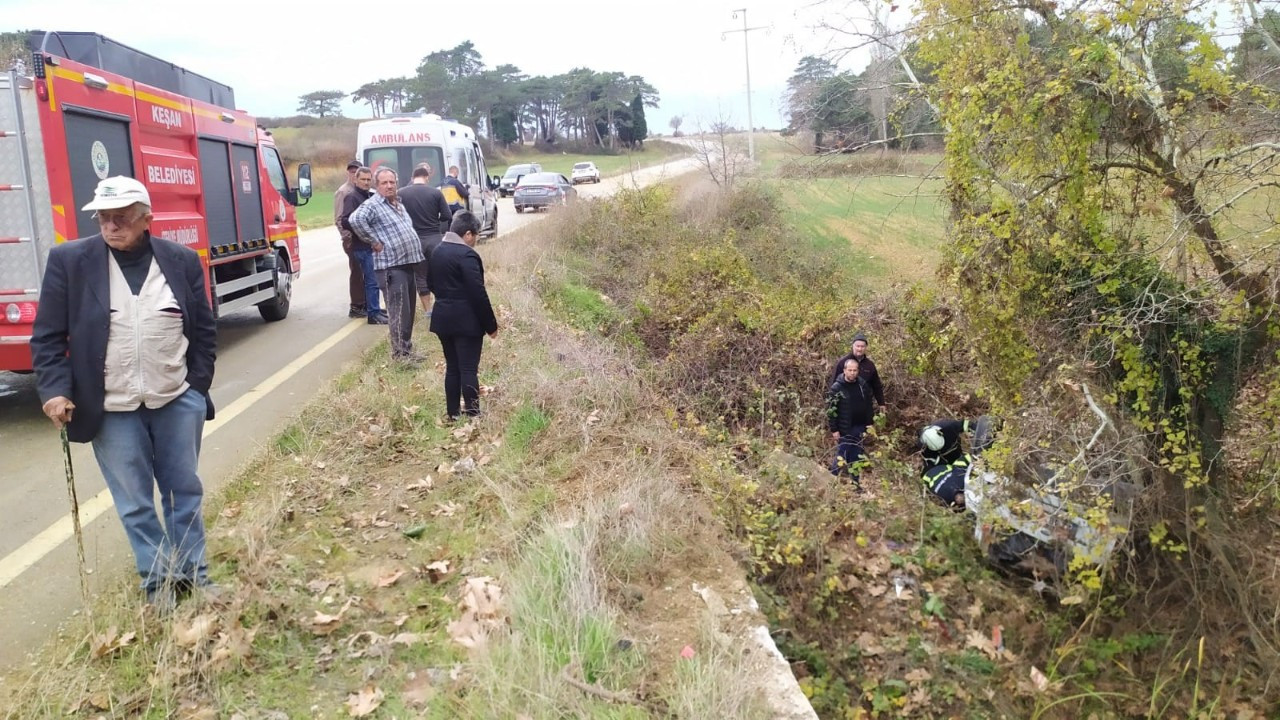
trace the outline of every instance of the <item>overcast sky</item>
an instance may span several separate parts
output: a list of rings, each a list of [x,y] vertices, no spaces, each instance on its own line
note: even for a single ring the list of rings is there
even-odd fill
[[[89,0],[0,0],[0,30],[34,29],[96,32],[234,87],[239,108],[259,116],[295,115],[300,94],[325,88],[350,92],[369,80],[412,74],[424,55],[471,39],[488,67],[511,63],[529,75],[555,75],[579,66],[643,76],[659,91],[661,108],[649,112],[650,131],[667,133],[670,116],[684,115],[686,131],[694,128],[698,119],[709,125],[721,112],[739,127],[747,124],[743,33],[721,33],[744,26],[732,13],[746,1],[650,0],[635,3],[595,2],[395,2],[251,2],[190,4],[172,0],[132,0],[126,4]],[[777,128],[783,123],[782,93],[800,57],[823,51],[831,43],[816,27],[820,15],[844,3],[816,4],[807,0],[774,0],[746,7],[749,26],[766,28],[750,33],[752,107],[755,125]],[[368,106],[346,105],[344,114],[367,118]]]

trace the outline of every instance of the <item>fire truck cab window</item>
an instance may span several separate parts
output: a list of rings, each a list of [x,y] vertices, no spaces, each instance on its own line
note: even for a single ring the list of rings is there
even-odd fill
[[[266,147],[262,147],[263,158],[272,186],[283,196],[288,197],[288,186],[282,163],[278,154],[274,148]]]

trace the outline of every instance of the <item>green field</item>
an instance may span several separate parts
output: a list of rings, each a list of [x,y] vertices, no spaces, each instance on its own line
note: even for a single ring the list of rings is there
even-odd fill
[[[757,135],[756,147],[762,173],[778,188],[795,235],[820,248],[848,248],[849,262],[857,264],[869,287],[882,289],[898,282],[912,282],[929,279],[937,268],[945,233],[946,209],[941,197],[942,181],[928,177],[939,174],[940,155],[924,153],[868,153],[849,156],[817,157],[803,153],[792,140],[774,135]]]

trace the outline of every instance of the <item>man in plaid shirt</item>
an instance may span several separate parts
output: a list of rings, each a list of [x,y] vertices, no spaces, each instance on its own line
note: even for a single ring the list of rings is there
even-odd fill
[[[366,201],[349,217],[348,223],[373,249],[373,262],[380,289],[386,301],[392,356],[394,360],[410,364],[420,363],[424,357],[413,351],[411,338],[416,306],[415,267],[424,260],[420,241],[409,216],[398,197],[398,177],[394,170],[384,167],[376,171],[374,177],[377,194]]]

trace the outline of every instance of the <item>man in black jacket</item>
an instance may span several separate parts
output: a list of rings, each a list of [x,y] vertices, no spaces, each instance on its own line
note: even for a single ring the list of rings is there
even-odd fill
[[[866,382],[874,397],[876,403],[883,410],[885,403],[883,392],[883,386],[875,364],[866,354],[868,343],[865,333],[860,332],[854,335],[851,346],[851,352],[838,360],[832,370],[829,383],[834,383],[838,378],[847,359],[855,358],[859,361],[860,375]]]
[[[44,413],[75,442],[90,442],[126,532],[149,603],[166,612],[181,594],[209,585],[202,514],[203,486],[196,472],[204,422],[215,417],[209,393],[214,372],[217,325],[207,295],[205,273],[198,255],[190,249],[150,234],[151,204],[148,189],[135,179],[121,176],[102,179],[85,211],[94,210],[100,233],[56,246],[49,254],[30,346]],[[158,510],[154,498],[158,487],[163,506]]]
[[[421,242],[424,259],[415,271],[415,282],[423,309],[428,315],[431,310],[429,272],[429,263],[432,253],[450,227],[453,213],[442,192],[429,184],[431,168],[424,162],[414,169],[410,184],[399,189],[398,193],[401,201],[410,217]]]
[[[373,250],[369,243],[352,230],[349,220],[351,215],[367,200],[372,196],[372,171],[367,167],[359,167],[354,176],[354,185],[344,198],[339,218],[339,224],[349,236],[351,241],[351,255],[360,267],[364,294],[367,320],[368,324],[381,325],[388,325],[388,315],[381,308],[379,300],[379,289],[373,262]]]
[[[478,369],[485,334],[496,339],[498,324],[485,287],[483,262],[474,248],[481,227],[478,218],[470,211],[461,211],[453,217],[451,229],[434,251],[429,267],[431,288],[436,295],[435,309],[430,320],[430,331],[438,336],[446,363],[444,384],[447,414],[450,420],[456,420],[460,413],[477,416],[480,412]]]
[[[867,428],[873,421],[872,392],[860,373],[859,360],[855,357],[845,359],[841,367],[841,373],[829,389],[827,401],[828,428],[837,444],[836,454],[829,468],[835,476],[847,475],[859,488],[859,471],[864,458],[862,440]]]

